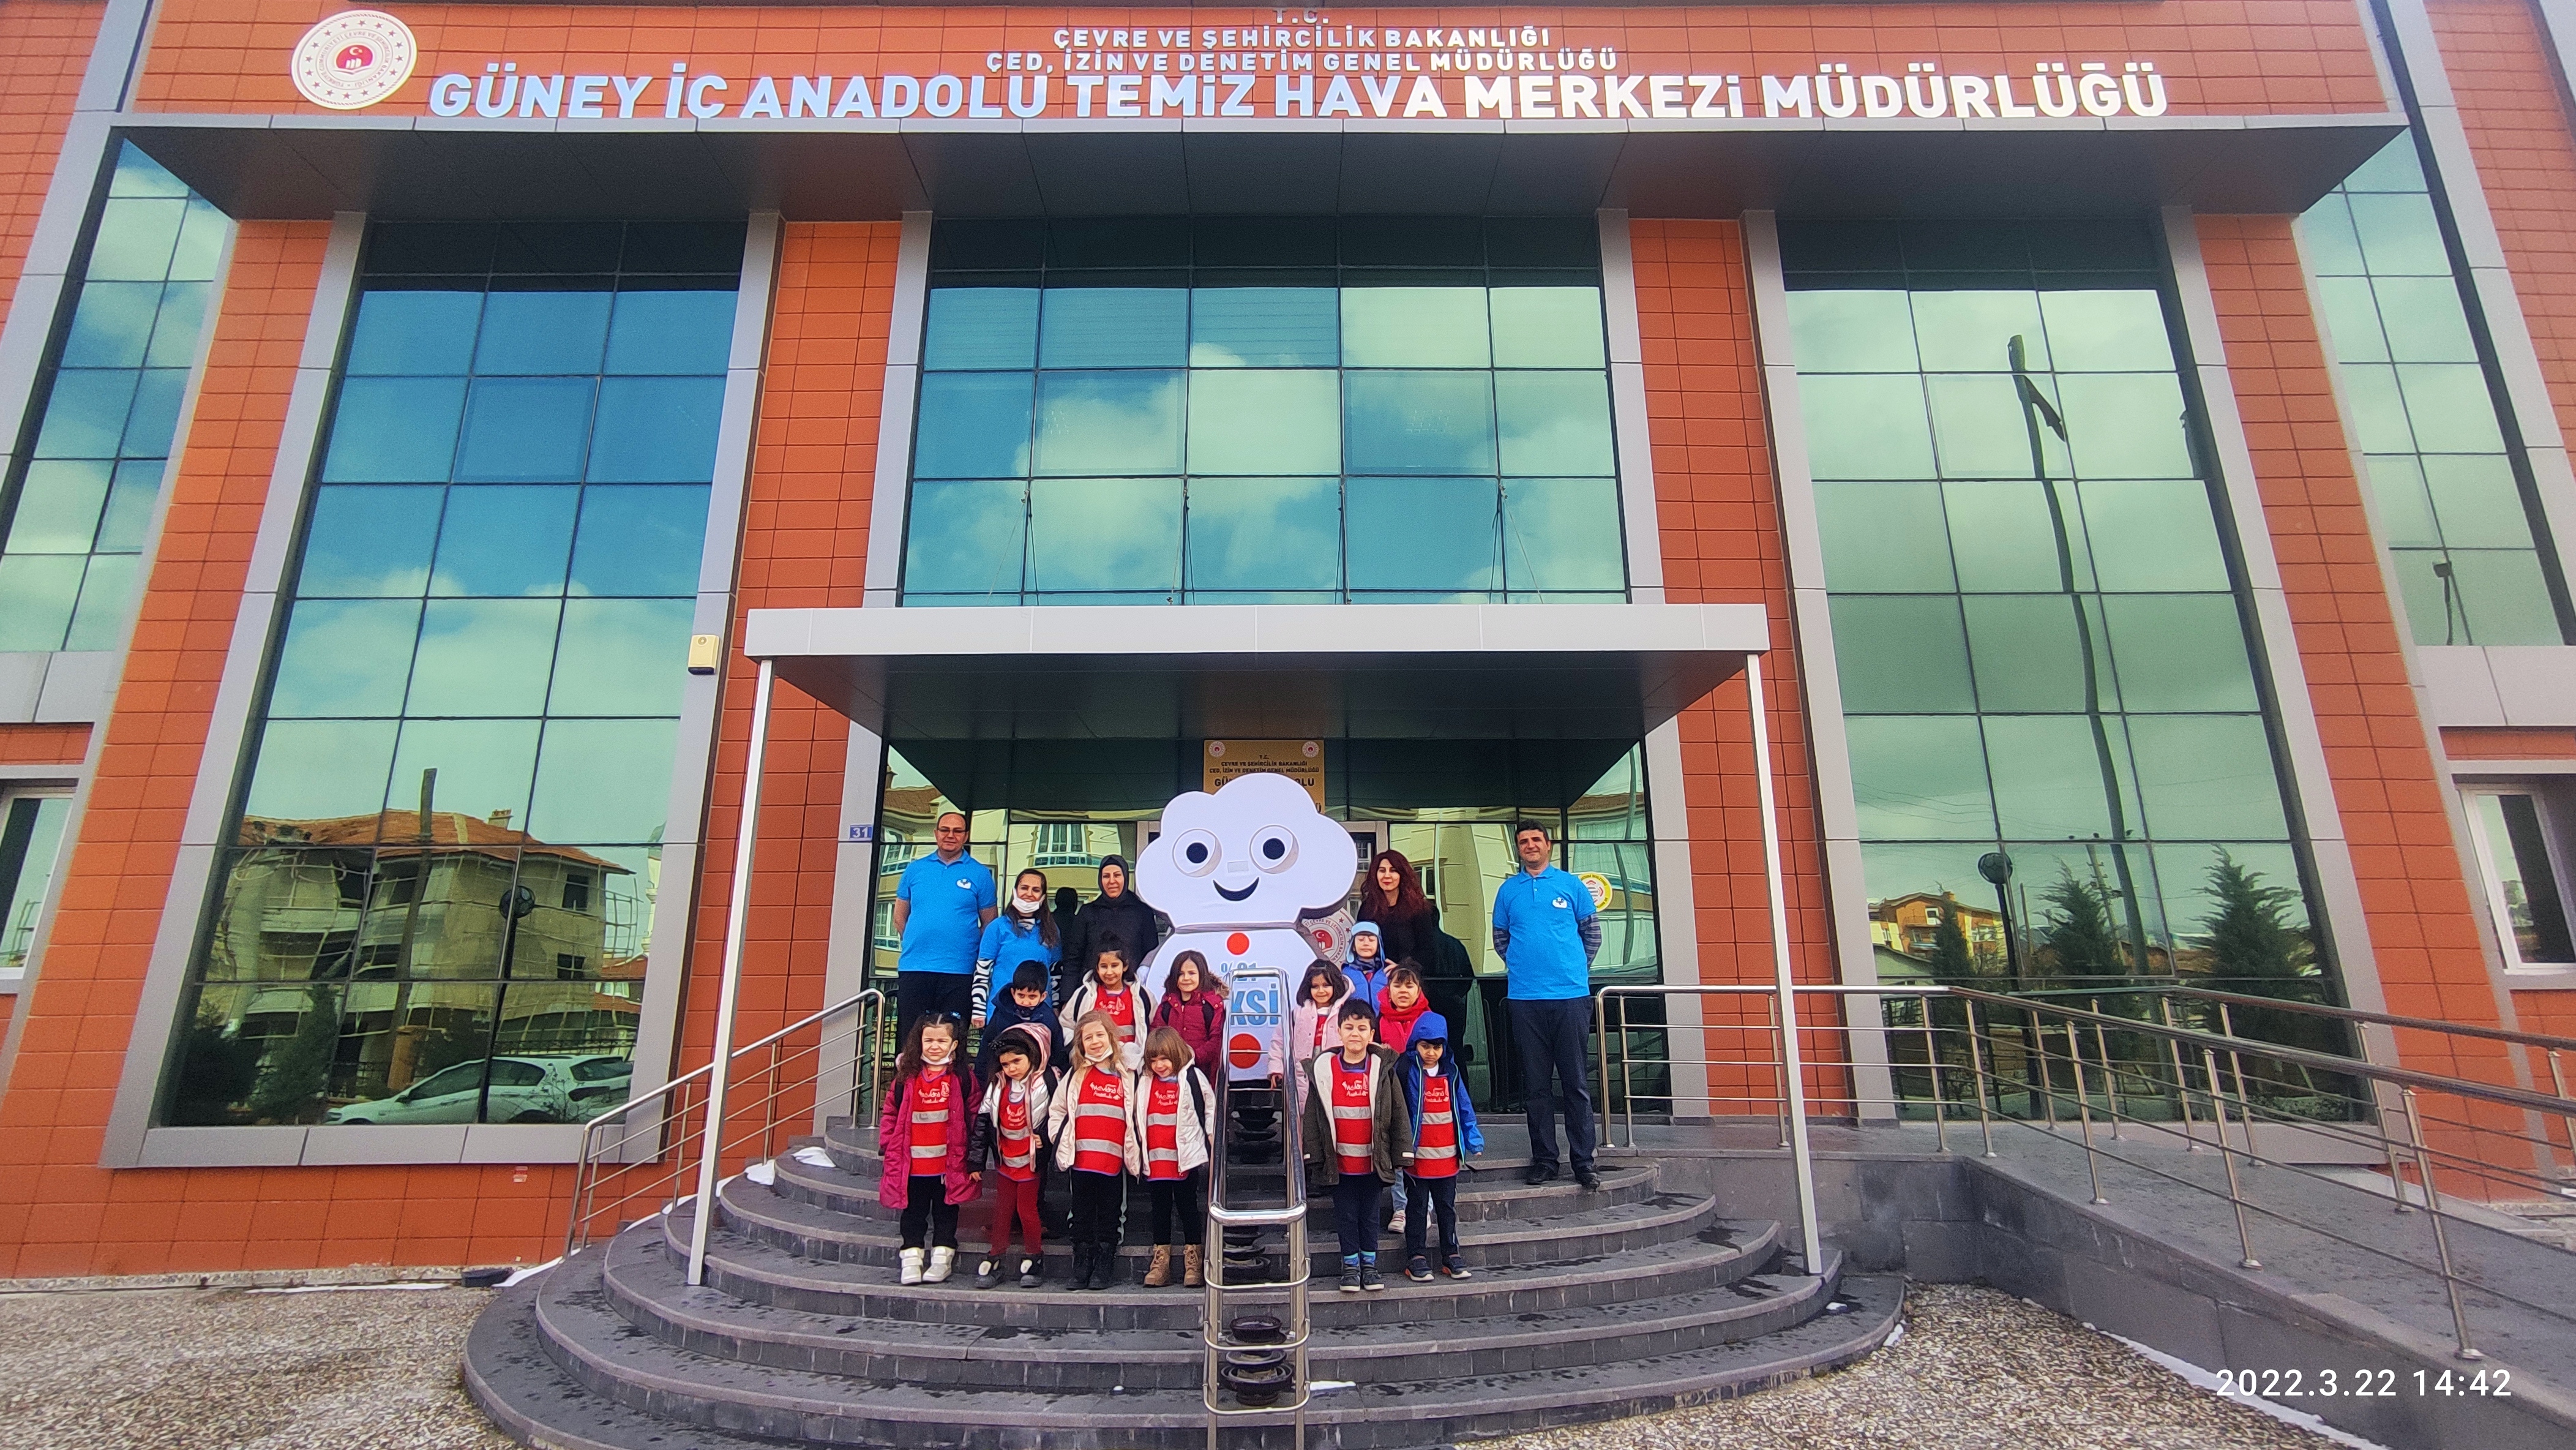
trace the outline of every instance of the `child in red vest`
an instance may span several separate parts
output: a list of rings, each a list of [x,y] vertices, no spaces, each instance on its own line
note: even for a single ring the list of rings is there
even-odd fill
[[[1424,1283],[1433,1279],[1428,1251],[1428,1222],[1436,1217],[1442,1270],[1455,1279],[1471,1276],[1460,1251],[1455,1206],[1456,1181],[1464,1155],[1482,1153],[1485,1144],[1463,1079],[1448,1057],[1448,1023],[1437,1013],[1424,1013],[1411,1029],[1411,1051],[1399,1060],[1396,1075],[1404,1095],[1414,1135],[1413,1163],[1403,1182],[1409,1199],[1405,1231],[1408,1279]]]
[[[1150,1028],[1154,1003],[1141,984],[1132,980],[1131,963],[1124,944],[1113,935],[1098,945],[1095,963],[1072,993],[1060,1015],[1069,1043],[1077,1025],[1087,1014],[1100,1013],[1110,1020],[1120,1049],[1123,1069],[1131,1075],[1141,1068],[1143,1040]],[[1073,1054],[1078,1061],[1082,1055],[1077,1047]]]
[[[1163,1026],[1150,1035],[1144,1049],[1146,1072],[1139,1079],[1129,1107],[1141,1160],[1141,1178],[1150,1194],[1152,1249],[1144,1287],[1162,1287],[1171,1283],[1173,1249],[1180,1248],[1186,1287],[1203,1286],[1204,1190],[1215,1129],[1213,1089],[1193,1062],[1193,1050],[1177,1031]]]
[[[1180,952],[1165,983],[1166,995],[1153,1006],[1151,1027],[1175,1031],[1192,1052],[1191,1060],[1214,1078],[1223,1079],[1226,1012],[1225,987],[1210,970],[1203,955],[1194,949]]]
[[[1377,1268],[1378,1212],[1383,1188],[1411,1165],[1414,1150],[1410,1118],[1395,1079],[1395,1055],[1374,1043],[1374,1013],[1356,997],[1341,1006],[1336,1021],[1340,1047],[1312,1061],[1302,1114],[1310,1183],[1333,1190],[1337,1236],[1342,1257],[1341,1292],[1381,1291],[1385,1286]]]
[[[1139,1085],[1122,1060],[1115,1022],[1102,1012],[1091,1012],[1073,1024],[1074,1066],[1057,1086],[1049,1111],[1050,1138],[1055,1142],[1058,1168],[1069,1174],[1073,1209],[1068,1234],[1074,1259],[1070,1289],[1107,1289],[1114,1276],[1121,1232],[1126,1176],[1141,1171],[1141,1153],[1129,1111]]]
[[[944,1282],[951,1274],[956,1253],[958,1208],[976,1195],[975,1180],[966,1167],[968,1124],[972,1109],[972,1080],[958,1062],[963,1026],[954,1015],[933,1012],[916,1019],[897,1062],[895,1079],[886,1093],[878,1127],[878,1144],[882,1161],[880,1201],[885,1208],[901,1210],[900,1282],[907,1285]]]
[[[1418,967],[1410,959],[1386,972],[1386,982],[1374,1005],[1378,1008],[1377,1041],[1403,1060],[1417,1024],[1430,1010],[1430,1004],[1423,993]],[[1380,1218],[1381,1229],[1391,1225],[1396,1215],[1405,1211],[1408,1201],[1408,1181],[1401,1177],[1392,1185]]]
[[[989,1168],[996,1173],[996,1194],[988,1229],[988,1252],[975,1277],[976,1288],[989,1288],[999,1281],[1015,1219],[1024,1245],[1016,1274],[1021,1288],[1036,1288],[1042,1275],[1039,1156],[1043,1151],[1050,1100],[1045,1074],[1051,1030],[1037,1023],[1022,1023],[1005,1029],[990,1050],[995,1072],[984,1091],[969,1132],[968,1159],[970,1173],[979,1175]]]

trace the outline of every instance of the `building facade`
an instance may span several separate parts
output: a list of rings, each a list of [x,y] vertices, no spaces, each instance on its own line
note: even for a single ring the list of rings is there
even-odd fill
[[[735,1039],[757,1038],[891,971],[890,891],[943,810],[966,811],[977,855],[1081,891],[1228,759],[1273,749],[1362,840],[1417,862],[1450,940],[1426,963],[1483,1102],[1516,1097],[1485,916],[1518,818],[1547,822],[1604,911],[1596,983],[1768,983],[1775,955],[1751,705],[1772,749],[1790,965],[1805,982],[1959,980],[2024,990],[2168,978],[2459,1023],[2576,1033],[2576,609],[2555,537],[2575,529],[2576,143],[2560,0],[2197,0],[1374,11],[426,4],[343,12],[312,0],[0,0],[0,123],[21,140],[0,196],[0,438],[0,1277],[541,1260],[560,1242],[579,1121],[709,1058],[760,658],[784,684],[769,705]],[[1832,1033],[1823,1094],[1886,1098],[1886,1048]],[[2510,1060],[2400,1039],[2410,1065],[2511,1081]],[[1675,1040],[1735,1009],[1681,1004],[1659,1025]],[[1726,1094],[1678,1064],[1659,1092]]]

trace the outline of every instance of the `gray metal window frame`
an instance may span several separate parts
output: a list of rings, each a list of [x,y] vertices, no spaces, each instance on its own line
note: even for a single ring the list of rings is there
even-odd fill
[[[101,1151],[103,1167],[570,1162],[579,1156],[581,1128],[562,1124],[166,1127],[152,1121],[192,957],[220,858],[220,839],[249,737],[298,533],[314,483],[326,407],[355,299],[367,214],[335,214],[259,528],[178,852]],[[676,1045],[685,964],[690,947],[723,678],[690,676],[684,687],[663,858],[665,886],[657,899],[635,1050],[634,1091],[646,1093],[668,1081]],[[728,637],[782,227],[776,212],[749,217],[719,426],[716,463],[691,631]]]

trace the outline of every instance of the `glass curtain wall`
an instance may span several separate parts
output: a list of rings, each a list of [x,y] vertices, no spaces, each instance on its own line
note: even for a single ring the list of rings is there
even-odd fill
[[[2300,219],[2301,244],[2320,293],[2334,360],[2367,463],[2367,481],[2397,569],[2413,639],[2420,645],[2553,645],[2566,642],[2526,484],[2508,454],[2504,430],[2411,134],[2399,136]]]
[[[578,1121],[625,1094],[650,933],[743,240],[741,223],[490,225],[380,224],[370,233],[328,433],[230,840],[199,949],[163,1109],[172,1124]]]
[[[2282,787],[2214,499],[2199,473],[2150,234],[2137,225],[1831,225],[1783,226],[1790,306],[1880,977],[1891,980],[1983,978],[2029,989],[2178,973],[2243,979],[2251,991],[2310,991],[2318,969]],[[2269,935],[2224,929],[2248,910],[2276,929]]]
[[[19,475],[0,485],[0,651],[110,650],[120,646],[139,591],[143,544],[160,490],[230,221],[141,151],[126,143],[120,150],[63,347],[45,382],[43,408]]]
[[[1590,221],[1276,219],[943,224],[935,231],[902,597],[907,604],[1513,601],[1625,597],[1596,233]]]

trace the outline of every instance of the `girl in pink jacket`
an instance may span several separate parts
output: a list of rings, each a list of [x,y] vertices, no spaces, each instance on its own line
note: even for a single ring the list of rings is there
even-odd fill
[[[886,1091],[877,1132],[881,1158],[880,1203],[901,1212],[900,1283],[942,1282],[950,1276],[956,1255],[959,1207],[976,1196],[979,1176],[967,1170],[967,1141],[974,1109],[972,1077],[959,1062],[962,1026],[952,1014],[934,1013],[918,1018],[897,1061],[895,1078]]]

